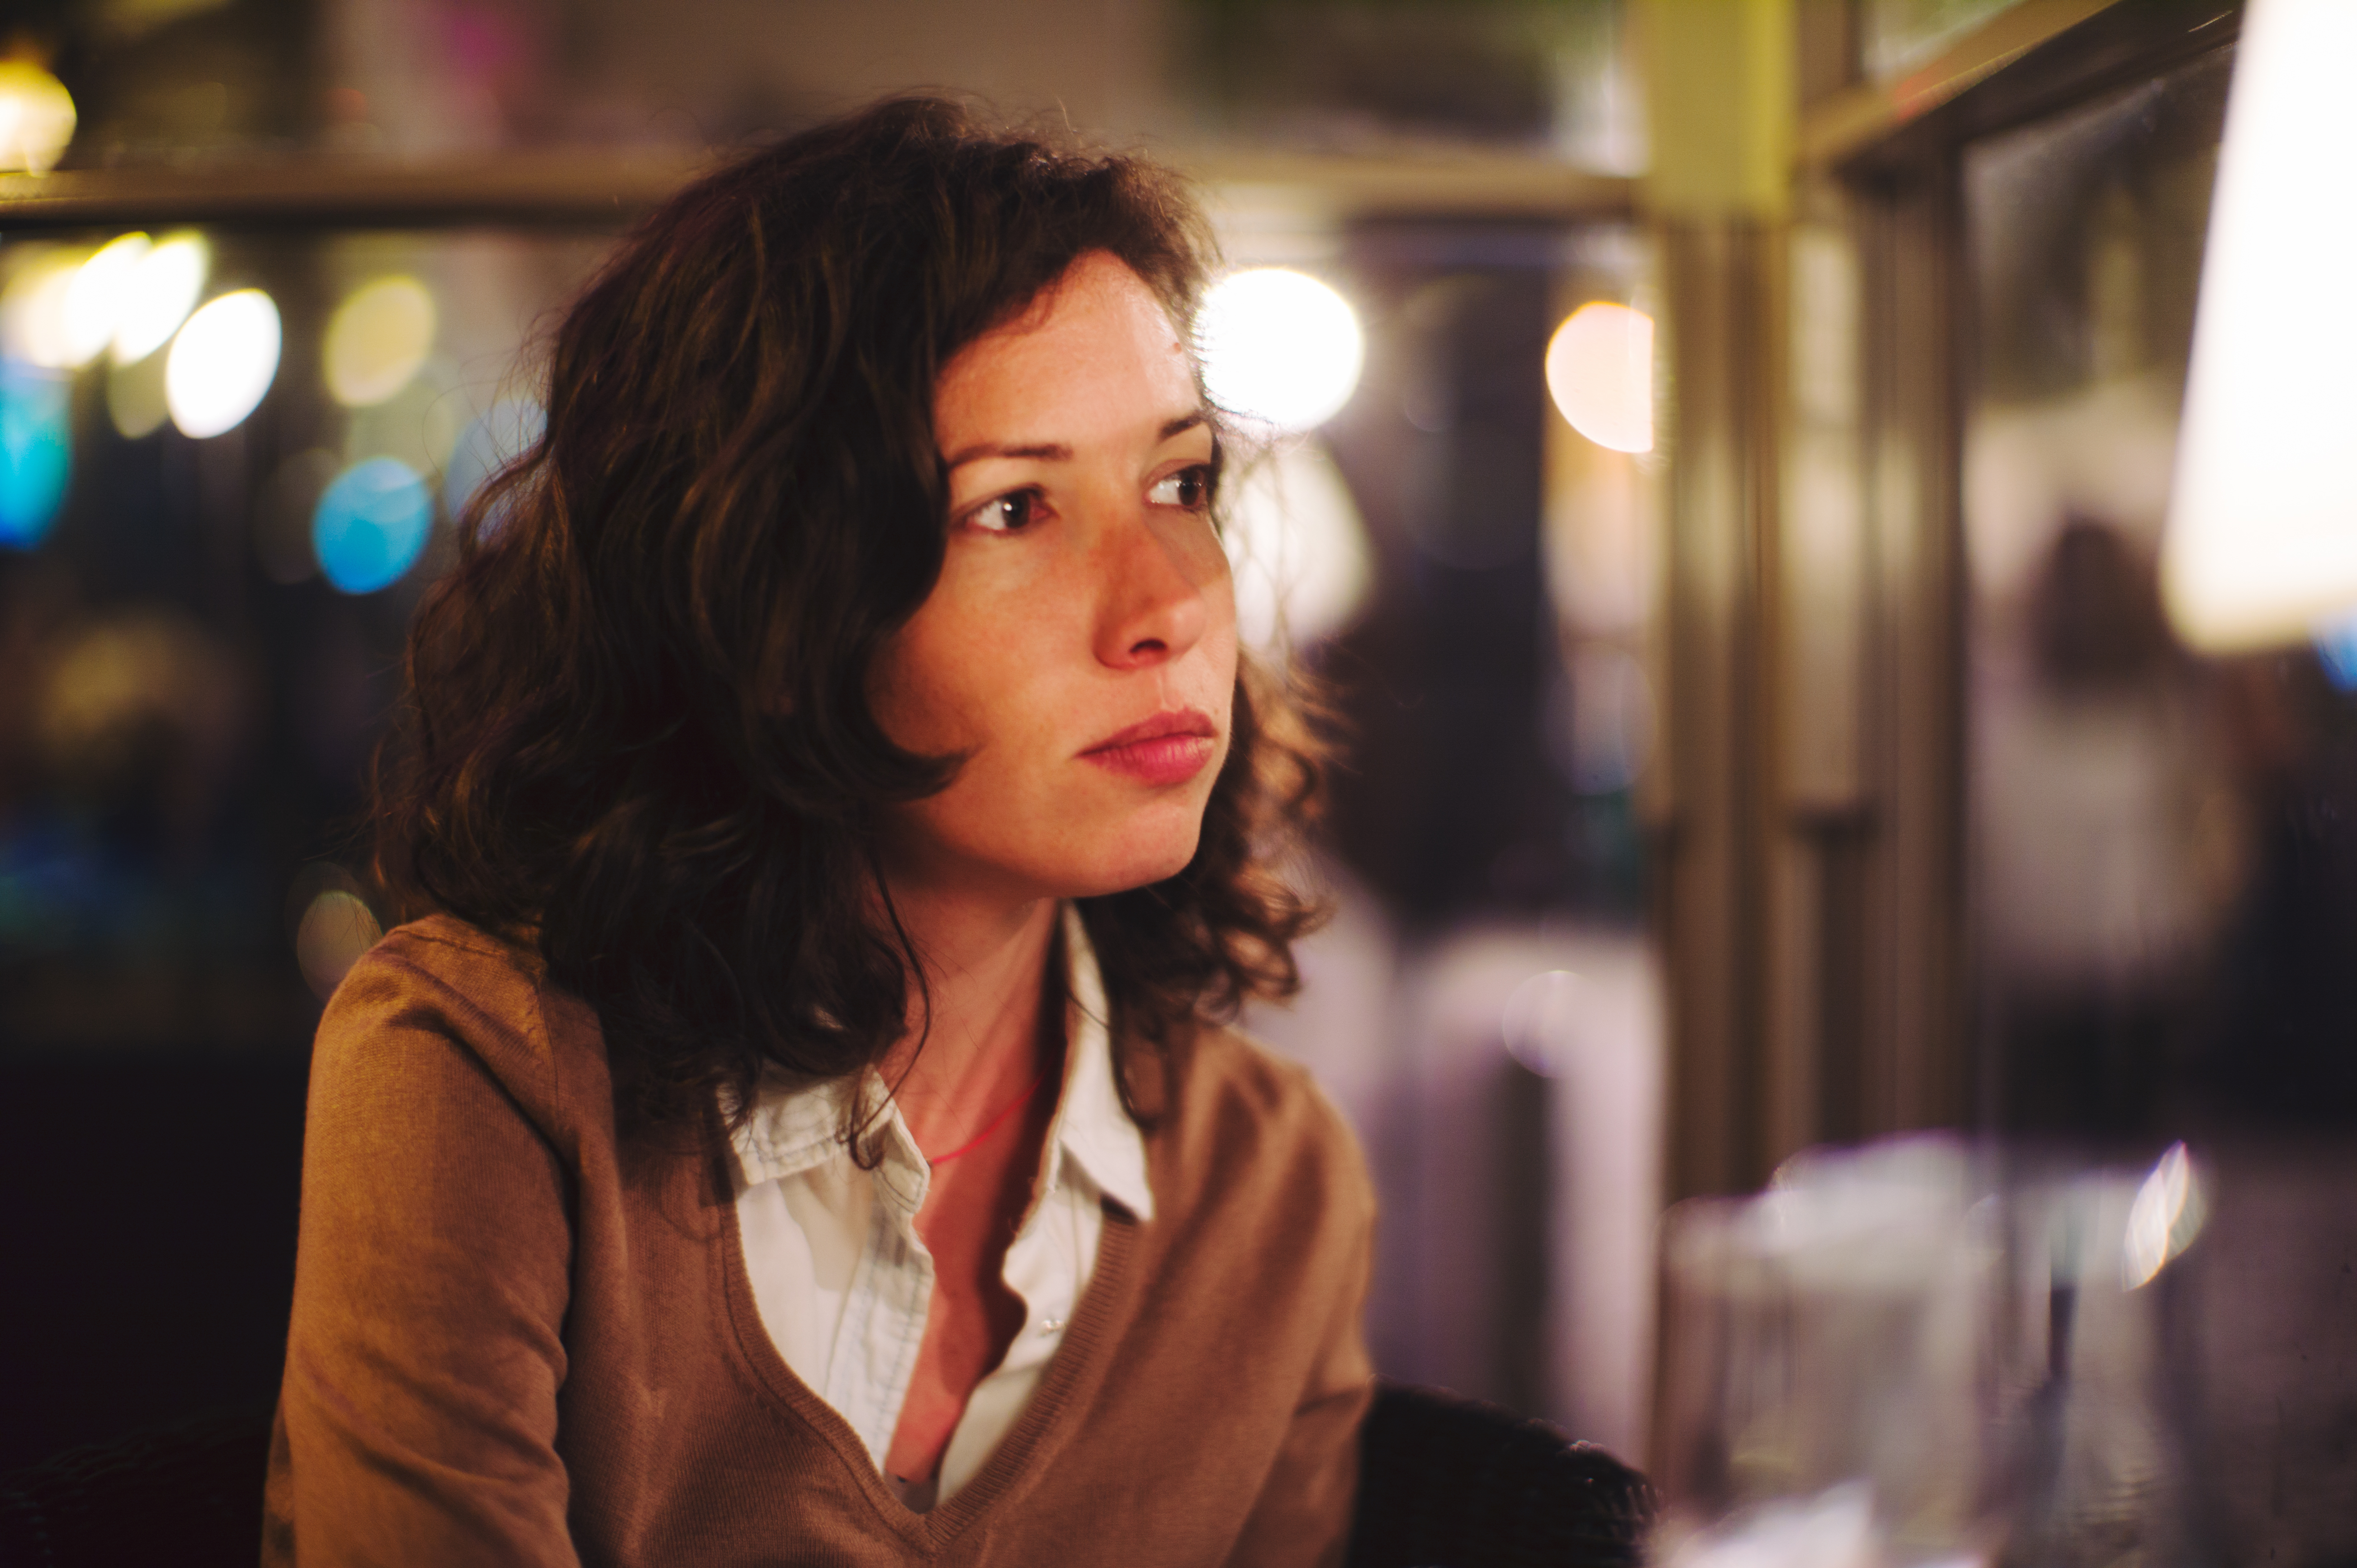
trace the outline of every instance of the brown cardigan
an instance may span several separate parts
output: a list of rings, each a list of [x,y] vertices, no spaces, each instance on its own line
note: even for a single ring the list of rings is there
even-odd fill
[[[445,916],[392,932],[349,975],[323,1017],[312,1069],[295,1304],[266,1496],[264,1563],[534,1564],[1299,1564],[1340,1563],[1353,1504],[1357,1429],[1371,1391],[1360,1321],[1373,1228],[1371,1189],[1351,1136],[1306,1075],[1228,1032],[1208,1032],[1150,1085],[1158,1113],[1145,1139],[1157,1216],[1141,1224],[1110,1205],[1094,1276],[1031,1402],[974,1480],[929,1515],[900,1505],[846,1423],[788,1369],[762,1327],[745,1273],[725,1152],[715,1132],[697,1155],[631,1155],[617,1145],[602,1039],[592,1010],[542,980],[535,961]]]

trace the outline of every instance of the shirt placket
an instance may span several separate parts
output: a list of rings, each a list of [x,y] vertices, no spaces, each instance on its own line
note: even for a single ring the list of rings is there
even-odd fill
[[[871,1174],[877,1200],[871,1207],[867,1234],[848,1291],[831,1354],[825,1398],[848,1419],[882,1471],[921,1344],[934,1283],[935,1264],[913,1224],[925,1198],[930,1172],[900,1144],[908,1138],[895,1110],[886,1130],[886,1156]]]

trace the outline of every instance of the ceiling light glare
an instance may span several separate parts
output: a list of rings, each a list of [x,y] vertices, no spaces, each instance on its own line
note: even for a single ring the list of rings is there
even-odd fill
[[[21,171],[40,175],[51,170],[70,141],[77,123],[77,113],[70,93],[54,75],[27,60],[0,60],[0,172]]]
[[[1196,334],[1207,393],[1214,406],[1285,431],[1304,431],[1325,422],[1345,406],[1358,384],[1364,356],[1363,335],[1355,311],[1338,292],[1318,280],[1286,268],[1257,268],[1232,274],[1210,290],[1197,320]]]
[[[1654,324],[1651,316],[1623,305],[1599,301],[1582,306],[1559,326],[1546,348],[1544,375],[1554,403],[1575,429],[1600,446],[1625,453],[1649,453],[1654,445],[1652,377]]]
[[[200,236],[190,234],[170,238],[149,250],[126,277],[121,312],[113,342],[113,355],[117,363],[133,363],[166,346],[187,319],[202,292],[210,269],[210,248]]]
[[[2348,60],[2357,57],[2357,6],[2347,0],[2254,0],[2242,27],[2204,255],[2191,361],[2161,562],[2164,597],[2174,627],[2195,648],[2220,654],[2303,641],[2316,626],[2357,607],[2357,467],[2350,463],[2350,431],[2357,425],[2357,383],[2347,369],[2357,354],[2357,288],[2351,287],[2350,258],[2357,252],[2357,205],[2333,194],[2357,154],[2357,117],[2347,91]]]
[[[355,290],[337,309],[329,321],[323,348],[325,379],[332,397],[347,407],[374,406],[393,398],[415,377],[433,348],[438,317],[431,293],[414,277],[399,275],[377,279]]]
[[[66,363],[77,369],[98,357],[112,342],[131,294],[132,282],[140,265],[153,248],[146,234],[135,232],[118,237],[96,252],[73,273],[64,293],[62,328]]]
[[[165,371],[166,403],[174,424],[186,435],[200,438],[220,435],[242,423],[257,406],[274,381],[280,356],[282,338],[279,313],[269,296],[259,289],[244,289],[216,298],[191,316],[172,343]]]

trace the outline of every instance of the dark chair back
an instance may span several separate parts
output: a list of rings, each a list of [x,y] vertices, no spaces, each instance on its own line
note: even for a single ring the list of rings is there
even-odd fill
[[[1618,1568],[1641,1563],[1654,1498],[1643,1477],[1596,1445],[1574,1442],[1550,1424],[1433,1390],[1383,1381],[1362,1430],[1360,1493],[1347,1568]]]
[[[108,1443],[68,1451],[31,1468],[0,1479],[0,1568],[145,1568],[168,1563],[179,1568],[251,1568],[260,1555],[263,1490],[272,1424],[271,1411],[217,1414],[149,1429]]]

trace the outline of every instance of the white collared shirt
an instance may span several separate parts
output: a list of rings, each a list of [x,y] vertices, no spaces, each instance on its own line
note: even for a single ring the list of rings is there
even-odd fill
[[[928,1193],[931,1170],[895,1102],[877,1123],[883,1157],[873,1171],[862,1171],[840,1141],[851,1079],[797,1090],[764,1090],[734,1142],[738,1165],[737,1210],[750,1288],[765,1327],[788,1367],[847,1420],[881,1472],[910,1382],[930,1306],[935,1264],[913,1224]],[[1020,1412],[1071,1318],[1096,1260],[1106,1199],[1144,1221],[1154,1214],[1143,1143],[1116,1090],[1101,974],[1076,908],[1062,909],[1069,993],[1064,1077],[1032,1202],[1006,1254],[1003,1280],[1025,1306],[1025,1320],[1003,1360],[974,1387],[942,1460],[937,1488],[903,1488],[910,1506],[923,1509],[949,1497],[972,1477]],[[886,1096],[882,1079],[870,1069],[857,1081],[871,1104]]]

